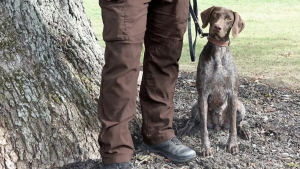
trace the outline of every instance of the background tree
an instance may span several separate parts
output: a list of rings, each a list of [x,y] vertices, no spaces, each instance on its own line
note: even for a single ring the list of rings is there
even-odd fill
[[[97,139],[100,128],[96,113],[96,99],[99,95],[100,77],[103,64],[103,50],[99,45],[84,11],[82,0],[0,0],[0,168],[48,168],[60,166],[77,161],[99,158]]]

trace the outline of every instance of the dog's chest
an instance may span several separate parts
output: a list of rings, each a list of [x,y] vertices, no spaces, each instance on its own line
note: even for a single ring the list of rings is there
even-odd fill
[[[200,77],[204,80],[205,80],[205,84],[210,86],[211,88],[215,88],[232,89],[234,80],[236,74],[235,71],[235,67],[233,62],[232,57],[224,52],[220,52],[212,56],[210,60],[206,62],[206,65],[202,67],[203,69],[204,77]]]
[[[228,98],[228,94],[234,90],[235,86],[236,72],[234,64],[233,59],[228,49],[229,48],[223,48],[213,48],[212,51],[208,57],[200,59],[200,63],[198,69],[198,82],[197,86],[201,86],[202,91],[208,95],[208,107],[211,112],[219,113],[223,111],[227,107],[226,103]]]

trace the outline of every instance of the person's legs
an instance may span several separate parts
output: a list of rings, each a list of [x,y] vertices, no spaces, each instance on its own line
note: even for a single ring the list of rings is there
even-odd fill
[[[140,93],[140,97],[143,119],[142,131],[143,137],[143,142],[141,148],[155,153],[159,153],[176,162],[186,162],[196,158],[196,152],[183,144],[176,138],[172,126],[174,111],[173,99],[175,90],[175,84],[177,80],[179,70],[178,63],[181,54],[183,41],[183,36],[186,29],[189,0],[153,0],[149,5],[148,12],[147,28],[145,38],[145,51],[143,72],[143,76]]]
[[[152,0],[149,6],[147,25],[147,29],[145,37],[145,51],[143,69],[143,77],[140,92],[140,97],[143,119],[142,131],[144,142],[152,145],[162,143],[176,136],[172,127],[174,108],[173,100],[175,88],[175,84],[177,80],[179,68],[178,67],[178,62],[181,55],[183,40],[183,36],[185,32],[187,23],[189,0]]]
[[[146,26],[147,14],[147,9],[149,0],[118,0],[114,1],[100,0],[99,3],[101,7],[104,27],[103,33],[103,37],[106,43],[105,54],[105,64],[102,73],[102,78],[100,95],[98,107],[98,113],[102,126],[99,137],[100,151],[103,164],[109,164],[125,162],[130,162],[134,149],[130,132],[128,128],[128,122],[134,117],[136,109],[137,81],[139,70],[140,55],[142,48]]]

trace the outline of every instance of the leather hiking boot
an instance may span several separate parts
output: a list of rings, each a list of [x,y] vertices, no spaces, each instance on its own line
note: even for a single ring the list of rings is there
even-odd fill
[[[141,149],[145,151],[149,151],[155,153],[159,153],[163,155],[169,159],[176,162],[187,162],[193,160],[196,156],[196,152],[188,147],[184,145],[175,137],[176,138],[172,138],[162,143],[154,145],[150,145],[142,142]]]
[[[132,169],[134,168],[132,164],[129,162],[123,162],[121,163],[107,164],[103,164],[101,168],[102,169]]]

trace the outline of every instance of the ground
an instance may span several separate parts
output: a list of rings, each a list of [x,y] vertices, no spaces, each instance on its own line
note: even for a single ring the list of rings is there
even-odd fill
[[[295,168],[300,168],[300,92],[276,87],[264,84],[259,81],[240,77],[239,92],[239,99],[244,103],[247,113],[244,124],[248,126],[251,133],[251,140],[242,140],[238,138],[240,152],[236,155],[232,155],[226,151],[226,145],[228,137],[228,130],[216,132],[210,129],[209,136],[213,152],[213,156],[204,158],[199,152],[201,144],[200,137],[199,126],[194,127],[189,134],[181,139],[183,143],[196,150],[197,154],[197,158],[193,161],[187,163],[177,164],[170,161],[159,155],[141,151],[139,147],[143,141],[140,134],[141,116],[138,112],[135,119],[131,122],[130,127],[136,149],[132,161],[136,169],[172,169],[183,169],[202,168],[206,169],[215,168],[268,168],[272,169]],[[195,86],[195,73],[181,71],[176,88],[176,92],[174,100],[175,106],[174,124],[173,125],[175,132],[182,128],[189,119],[191,107],[197,98],[197,92]],[[81,162],[66,165],[63,169],[76,169],[83,168],[92,169],[101,168],[101,161],[91,161]]]

